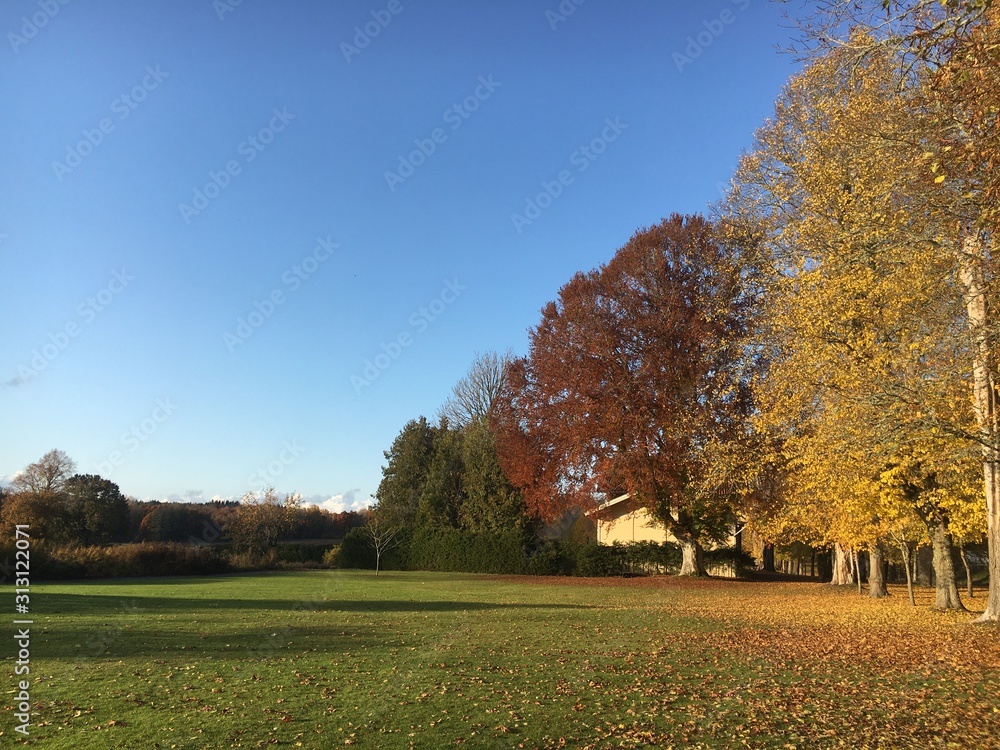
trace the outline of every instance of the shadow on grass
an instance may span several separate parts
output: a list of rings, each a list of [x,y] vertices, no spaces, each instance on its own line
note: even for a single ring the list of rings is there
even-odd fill
[[[125,597],[63,593],[45,595],[45,605],[36,607],[36,612],[47,625],[39,635],[34,656],[83,663],[133,657],[164,657],[184,653],[186,657],[282,658],[308,651],[332,654],[356,653],[363,648],[371,654],[403,645],[396,630],[428,627],[440,635],[450,631],[451,615],[476,612],[499,611],[590,610],[592,606],[571,604],[497,603],[467,601],[351,600],[200,599],[157,597]],[[338,614],[380,615],[385,616],[366,623]],[[437,612],[446,616],[430,622],[419,616]]]
[[[292,611],[327,612],[454,612],[521,609],[532,610],[559,609],[591,609],[592,605],[566,604],[504,603],[472,601],[434,600],[370,600],[323,598],[279,599],[245,599],[124,596],[90,594],[47,593],[39,597],[34,609],[39,615],[65,614],[121,616],[129,610],[148,614],[184,612],[190,613],[226,610],[287,612]]]
[[[224,583],[230,579],[257,577],[259,578],[298,575],[305,573],[316,575],[330,572],[320,569],[290,571],[282,570],[257,570],[185,575],[172,574],[164,575],[105,577],[39,579],[37,584],[40,588],[46,586],[71,586],[75,588],[141,585],[145,587],[156,586],[188,586],[194,584],[203,585]]]
[[[370,626],[305,625],[282,622],[234,623],[224,630],[215,629],[208,632],[187,632],[173,631],[168,628],[140,630],[133,628],[125,629],[110,625],[102,629],[77,625],[54,628],[58,636],[47,633],[40,638],[33,654],[36,658],[65,660],[84,670],[89,665],[136,657],[143,658],[150,666],[159,664],[170,672],[170,661],[181,655],[183,659],[195,661],[199,659],[280,660],[297,656],[306,651],[328,654],[374,653],[391,647],[382,634]],[[160,671],[156,666],[151,671]]]

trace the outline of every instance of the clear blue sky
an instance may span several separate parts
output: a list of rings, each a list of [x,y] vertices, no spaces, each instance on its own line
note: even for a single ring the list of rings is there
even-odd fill
[[[573,273],[606,262],[634,231],[674,212],[699,212],[714,202],[793,69],[794,60],[775,51],[790,34],[776,4],[763,0],[566,0],[384,0],[366,1],[166,0],[138,3],[104,0],[7,0],[0,11],[4,114],[0,121],[0,260],[0,311],[4,341],[0,358],[0,475],[10,476],[54,447],[68,452],[82,472],[103,474],[135,498],[234,498],[267,482],[335,509],[366,503],[380,481],[383,453],[407,419],[436,412],[478,351],[526,351],[527,329]]]

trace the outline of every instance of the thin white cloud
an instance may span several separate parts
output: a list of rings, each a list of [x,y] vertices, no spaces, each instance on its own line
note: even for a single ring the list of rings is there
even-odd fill
[[[183,503],[204,503],[205,501],[203,490],[187,490],[182,494],[172,494],[163,499],[164,502]]]
[[[360,510],[367,507],[371,504],[371,499],[363,496],[359,487],[331,495],[319,494],[302,497],[302,505],[315,505],[334,513],[338,513],[353,510]],[[165,497],[153,498],[141,498],[145,501],[157,500],[161,502],[180,503],[195,503],[239,501],[242,497],[216,494],[207,499],[203,490],[187,490],[181,494],[173,493]],[[0,474],[0,485],[5,478]]]
[[[303,503],[309,505],[316,505],[335,514],[351,510],[359,510],[371,505],[370,498],[362,497],[360,487],[329,496],[321,495],[314,495],[303,498]]]

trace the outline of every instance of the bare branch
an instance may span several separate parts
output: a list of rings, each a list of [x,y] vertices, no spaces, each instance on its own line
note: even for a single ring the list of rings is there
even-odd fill
[[[451,426],[461,429],[471,424],[489,417],[492,413],[504,385],[507,369],[514,358],[513,352],[509,350],[502,354],[491,352],[477,355],[468,372],[453,388],[452,394],[439,411],[439,417],[446,419]]]

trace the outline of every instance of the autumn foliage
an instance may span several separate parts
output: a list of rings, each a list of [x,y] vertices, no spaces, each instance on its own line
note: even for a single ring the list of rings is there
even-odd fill
[[[768,266],[765,338],[771,360],[768,378],[759,382],[756,424],[771,452],[759,462],[780,474],[781,501],[768,503],[751,521],[764,536],[835,546],[838,552],[864,549],[879,566],[888,548],[897,548],[908,568],[914,546],[933,545],[938,608],[963,608],[955,583],[953,546],[988,539],[991,564],[990,595],[984,620],[1000,618],[1000,438],[996,307],[998,302],[995,263],[997,131],[996,75],[997,9],[987,2],[847,2],[820,0],[803,26],[808,66],[791,79],[741,165],[723,211],[730,222],[759,231]],[[884,583],[871,580],[872,594],[884,593]]]
[[[674,217],[636,233],[608,264],[588,273],[578,273],[542,311],[542,320],[531,333],[529,357],[514,362],[508,374],[506,395],[496,413],[501,461],[511,481],[522,490],[530,508],[549,519],[573,508],[593,509],[598,499],[629,493],[634,503],[650,509],[684,545],[694,547],[718,535],[730,509],[731,488],[712,472],[730,445],[741,439],[751,404],[748,375],[752,362],[742,346],[755,303],[754,271],[749,254],[723,240],[712,224],[700,217]]]
[[[798,19],[805,67],[790,80],[741,164],[714,222],[677,216],[637,233],[605,266],[575,276],[545,308],[530,336],[529,356],[513,362],[494,417],[503,467],[532,510],[547,518],[627,493],[633,506],[647,508],[697,559],[697,547],[717,535],[727,517],[738,517],[763,543],[803,543],[834,551],[834,583],[855,582],[864,556],[871,596],[886,595],[884,568],[892,555],[909,571],[917,548],[932,546],[939,608],[963,609],[955,580],[956,548],[989,541],[990,591],[983,620],[1000,618],[1000,364],[996,248],[1000,115],[1000,7],[985,1],[894,0],[890,2],[818,0]]]

